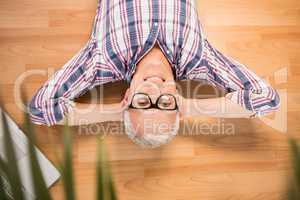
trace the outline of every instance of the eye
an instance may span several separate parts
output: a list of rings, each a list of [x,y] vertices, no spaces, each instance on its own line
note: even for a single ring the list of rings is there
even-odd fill
[[[166,108],[167,107],[171,106],[172,104],[172,102],[169,97],[162,97],[159,102],[159,105]]]
[[[167,108],[171,106],[171,102],[160,102],[160,106]]]
[[[136,94],[133,99],[132,102],[132,106],[136,108],[146,108],[150,106],[148,105],[152,105],[151,104],[149,97],[143,94]]]
[[[149,104],[149,102],[148,98],[141,98],[137,100],[137,104],[140,106],[145,106]]]
[[[164,95],[162,96],[161,96],[159,100],[158,105],[161,109],[169,109],[171,110],[176,108],[176,102],[173,96],[169,95]]]

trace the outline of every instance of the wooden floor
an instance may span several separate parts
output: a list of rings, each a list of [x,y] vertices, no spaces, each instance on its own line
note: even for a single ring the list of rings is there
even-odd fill
[[[210,42],[222,52],[233,57],[266,79],[279,91],[282,98],[282,108],[279,114],[262,120],[254,119],[249,120],[243,119],[226,120],[210,119],[190,119],[181,122],[180,135],[171,144],[157,150],[143,150],[133,144],[121,131],[119,135],[108,134],[105,139],[119,200],[148,200],[152,199],[171,200],[276,200],[283,199],[289,170],[289,147],[287,141],[288,136],[296,137],[300,141],[300,38],[300,0],[254,0],[250,1],[236,0],[198,0],[199,13],[205,33]],[[96,7],[96,0],[55,0],[49,1],[27,0],[0,1],[0,83],[1,95],[9,114],[22,126],[22,114],[16,103],[14,94],[16,82],[21,80],[24,73],[36,70],[49,74],[63,65],[83,46],[89,36]],[[75,128],[74,133],[74,163],[76,179],[77,199],[92,200],[94,196],[96,135],[86,135],[81,128]],[[39,146],[49,159],[56,163],[54,152],[61,147],[60,127],[36,127],[39,140]],[[190,124],[206,125],[215,128],[230,125],[235,128],[233,134],[205,134],[194,136],[188,133],[200,133],[197,129],[190,131],[185,127]],[[25,80],[27,94],[30,98],[48,77],[45,75],[33,75]],[[118,101],[121,97],[120,93],[124,92],[125,86],[113,85],[106,88],[106,101]],[[51,190],[54,199],[63,199],[62,183],[58,182]],[[102,127],[122,126],[118,123],[102,125]],[[213,129],[212,133],[217,133],[218,129]],[[99,129],[98,133],[107,131]]]

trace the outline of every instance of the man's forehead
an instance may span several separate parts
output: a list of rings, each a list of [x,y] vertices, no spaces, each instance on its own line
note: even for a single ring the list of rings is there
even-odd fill
[[[166,132],[166,133],[171,131],[175,124],[176,123],[177,111],[165,111],[154,109],[145,110],[135,109],[130,109],[129,114],[130,120],[132,124],[134,129],[136,130],[138,134],[140,134],[144,132],[159,132],[161,133]]]

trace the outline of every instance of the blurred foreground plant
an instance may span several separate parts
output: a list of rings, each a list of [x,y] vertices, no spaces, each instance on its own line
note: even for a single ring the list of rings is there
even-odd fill
[[[25,194],[22,188],[20,176],[20,172],[17,165],[15,149],[13,147],[12,140],[7,121],[6,116],[2,110],[1,110],[4,138],[5,160],[0,157],[0,200],[8,200],[12,199],[17,200],[21,200],[25,199]],[[35,135],[34,130],[27,113],[25,113],[24,129],[27,134],[29,140],[27,146],[30,157],[31,178],[35,194],[37,199],[46,200],[51,200],[52,198],[45,183],[35,150]],[[99,138],[98,143],[96,177],[97,181],[96,192],[97,192],[96,196],[98,200],[113,200],[117,199],[114,187],[109,165],[107,161],[103,145]],[[74,188],[74,179],[72,163],[72,137],[69,129],[66,125],[63,132],[64,136],[64,157],[60,162],[59,167],[62,177],[64,189],[65,197],[66,200],[75,200],[76,196]]]
[[[288,190],[288,200],[300,200],[300,151],[299,147],[294,139],[290,139],[289,142],[291,147],[291,151],[293,163],[292,168],[293,166],[293,172],[292,177]]]

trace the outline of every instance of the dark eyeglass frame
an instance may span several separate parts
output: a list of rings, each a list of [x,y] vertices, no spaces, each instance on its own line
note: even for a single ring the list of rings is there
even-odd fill
[[[174,95],[166,93],[165,94],[161,94],[157,99],[155,103],[152,102],[152,100],[148,94],[144,93],[136,93],[132,98],[131,102],[129,106],[129,108],[134,109],[141,109],[145,110],[153,108],[161,110],[170,111],[174,111],[178,109],[178,106],[176,97]],[[143,95],[147,96],[150,101],[151,105],[150,103],[149,107],[143,108],[137,108],[133,106],[132,101],[136,95]],[[166,96],[167,95],[173,97],[175,102],[175,108],[171,109],[160,108],[158,105],[158,103],[160,99],[162,96]]]

